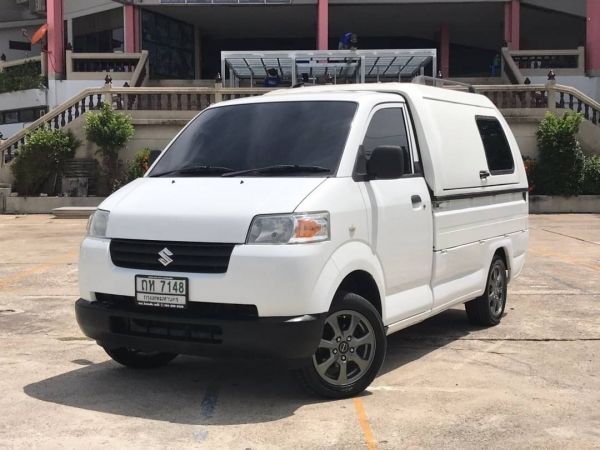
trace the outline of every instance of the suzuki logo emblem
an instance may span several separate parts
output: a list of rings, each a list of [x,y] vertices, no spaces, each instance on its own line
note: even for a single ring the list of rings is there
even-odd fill
[[[161,250],[158,254],[160,257],[158,260],[162,265],[166,267],[167,266],[174,261],[173,260],[173,259],[169,257],[174,255],[173,254],[167,247],[166,247]]]

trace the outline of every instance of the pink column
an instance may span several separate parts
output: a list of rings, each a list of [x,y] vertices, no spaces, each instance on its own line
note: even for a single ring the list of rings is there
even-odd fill
[[[504,39],[506,42],[508,47],[510,48],[511,36],[512,29],[511,22],[511,7],[512,3],[510,2],[506,2],[508,3],[505,3],[504,26]]]
[[[600,76],[600,0],[587,0],[587,20],[586,43],[586,69],[588,73],[594,76]]]
[[[139,32],[139,8],[132,4],[126,4],[124,8],[125,43],[125,52],[130,53],[134,53],[140,51]]]
[[[449,77],[449,63],[450,45],[449,28],[447,23],[441,24],[440,35],[440,69],[444,78]]]
[[[48,77],[51,79],[63,79],[65,74],[65,59],[64,36],[63,0],[47,0],[47,20],[48,28],[47,37],[48,59]]]
[[[520,0],[512,0],[511,23],[511,34],[512,50],[520,50]]]
[[[327,50],[328,48],[328,0],[318,0],[317,21],[317,50]]]
[[[509,48],[513,50],[518,50],[520,47],[520,0],[511,0],[505,4],[505,16],[504,35],[504,39],[507,43]]]

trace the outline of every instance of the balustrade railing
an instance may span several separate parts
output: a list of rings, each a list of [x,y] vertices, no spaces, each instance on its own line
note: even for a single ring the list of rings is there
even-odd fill
[[[48,126],[58,129],[64,127],[88,111],[100,108],[104,102],[108,102],[118,111],[199,111],[214,103],[226,100],[261,95],[270,90],[265,88],[224,88],[217,86],[213,88],[154,88],[144,87],[88,89],[42,117],[23,130],[2,143],[0,149],[2,156],[0,164],[10,163],[19,147],[26,143],[28,133],[41,126]],[[600,127],[600,104],[574,88],[556,84],[549,83],[545,85],[485,85],[473,86],[475,92],[487,96],[500,110],[517,109],[545,109],[549,110],[568,109],[582,113],[586,120]],[[453,88],[465,89],[464,85]]]
[[[104,79],[108,73],[114,81],[121,80],[127,81],[132,86],[137,85],[137,77],[142,71],[146,71],[148,52],[143,50],[141,53],[75,53],[71,51],[66,51],[66,57],[67,79],[71,80],[84,79]]]
[[[216,102],[238,98],[261,95],[269,91],[269,89],[261,88],[246,89],[217,87],[213,88],[163,88],[132,87],[128,88],[90,88],[51,111],[2,143],[0,149],[2,156],[0,164],[7,164],[12,160],[20,147],[26,143],[28,133],[42,126],[48,126],[55,129],[61,129],[88,111],[99,109],[105,101],[110,103],[115,110],[126,111],[199,111]]]
[[[527,108],[531,108],[536,109],[549,107],[548,98],[548,92],[545,85],[524,85],[520,86],[508,85],[503,86],[480,86],[476,87],[476,92],[487,97],[500,109]]]

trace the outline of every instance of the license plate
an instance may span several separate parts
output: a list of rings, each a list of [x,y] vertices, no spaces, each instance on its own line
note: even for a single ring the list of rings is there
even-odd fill
[[[149,276],[136,275],[135,280],[135,287],[136,301],[139,305],[182,309],[186,307],[188,298],[188,278]]]

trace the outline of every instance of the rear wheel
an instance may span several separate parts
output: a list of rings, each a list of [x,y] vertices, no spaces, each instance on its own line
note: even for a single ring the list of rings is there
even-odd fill
[[[178,355],[174,353],[148,352],[144,352],[137,350],[123,347],[121,348],[111,349],[104,347],[105,352],[115,361],[127,367],[137,369],[147,369],[159,367],[166,365]]]
[[[386,351],[386,335],[381,318],[377,310],[364,297],[351,293],[340,293],[336,298],[324,325],[320,343],[313,357],[297,373],[304,386],[313,392],[328,398],[342,398],[354,396],[368,387],[377,374],[383,362]]]
[[[501,320],[506,305],[507,289],[507,273],[506,266],[503,260],[499,255],[495,255],[493,259],[489,270],[485,293],[480,297],[464,304],[468,318],[470,322],[477,325],[490,326],[497,325]]]

